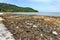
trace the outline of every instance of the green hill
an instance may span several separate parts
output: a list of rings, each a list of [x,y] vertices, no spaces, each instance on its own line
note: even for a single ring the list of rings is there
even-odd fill
[[[19,7],[15,5],[4,3],[0,3],[0,12],[38,12],[38,11],[28,7]]]

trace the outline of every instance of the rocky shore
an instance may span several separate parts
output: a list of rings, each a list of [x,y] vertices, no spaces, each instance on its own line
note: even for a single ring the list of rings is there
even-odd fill
[[[8,14],[10,15],[4,15],[1,17],[5,20],[3,20],[3,24],[5,24],[5,27],[9,28],[8,29],[13,35],[16,40],[60,40],[60,17],[48,16],[34,15],[25,15],[19,14],[21,15],[16,14],[14,15],[10,14],[12,15]]]

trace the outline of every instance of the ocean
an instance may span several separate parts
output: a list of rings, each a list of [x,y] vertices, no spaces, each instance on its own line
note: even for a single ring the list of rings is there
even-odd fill
[[[39,15],[50,16],[60,16],[60,12],[13,12],[13,14],[22,14],[33,15]]]

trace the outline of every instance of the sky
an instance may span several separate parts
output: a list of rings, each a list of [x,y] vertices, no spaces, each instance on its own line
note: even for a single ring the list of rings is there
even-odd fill
[[[0,0],[0,3],[4,3],[13,4],[19,6],[26,7],[30,7],[34,9],[39,11],[40,12],[60,12],[60,0]]]

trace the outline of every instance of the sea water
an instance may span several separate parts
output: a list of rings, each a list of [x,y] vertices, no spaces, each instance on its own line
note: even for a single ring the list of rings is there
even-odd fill
[[[60,12],[13,12],[13,14],[22,14],[33,15],[40,15],[51,16],[60,16]]]

